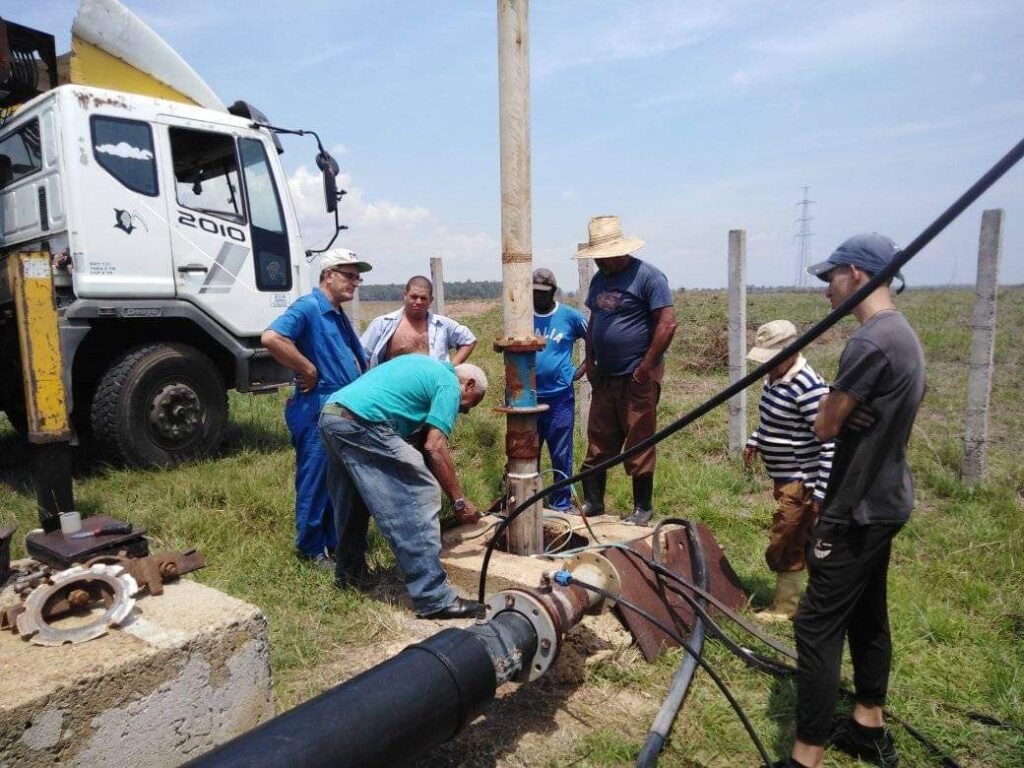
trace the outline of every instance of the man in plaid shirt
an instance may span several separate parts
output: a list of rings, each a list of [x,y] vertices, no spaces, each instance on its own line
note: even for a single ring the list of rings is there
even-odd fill
[[[770,531],[770,540],[765,555],[769,568],[777,574],[777,586],[771,605],[758,616],[769,621],[789,620],[795,615],[802,589],[801,573],[805,568],[805,547],[825,496],[834,450],[833,442],[819,442],[812,431],[821,397],[828,393],[828,387],[800,353],[782,361],[772,369],[766,379],[759,408],[760,424],[748,440],[743,454],[745,463],[750,466],[759,453],[774,484],[773,495],[778,504]],[[761,364],[769,360],[797,337],[796,327],[787,320],[775,320],[760,327],[747,359]]]

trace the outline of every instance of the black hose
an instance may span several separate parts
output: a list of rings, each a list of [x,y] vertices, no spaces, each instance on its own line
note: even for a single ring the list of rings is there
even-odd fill
[[[887,283],[917,254],[1024,156],[1024,140],[1021,140],[908,245],[894,256],[892,261],[863,286],[817,323],[769,360],[683,416],[629,449],[568,478],[556,482],[522,501],[498,526],[485,551],[479,582],[478,598],[482,603],[486,597],[486,578],[492,553],[502,533],[517,516],[552,492],[563,489],[591,474],[606,471],[658,443],[724,403],[753,383],[759,380],[782,361],[797,353],[834,325],[876,289]]]
[[[705,614],[702,609],[697,617],[690,635],[688,651],[671,683],[667,694],[652,724],[635,764],[639,768],[649,768],[656,765],[675,720],[684,703],[697,668],[697,658],[701,657],[704,645],[706,630]],[[695,581],[705,590],[710,588],[705,554],[695,525],[689,521],[684,521],[690,553],[691,572]],[[658,548],[658,528],[656,528],[652,547]]]
[[[684,652],[690,655],[715,683],[738,716],[760,755],[765,768],[772,768],[772,761],[745,712],[723,680],[709,663],[700,656],[693,653],[677,630],[668,626],[639,606],[623,598],[616,596],[601,588],[572,578],[571,583],[603,596],[609,602],[629,609],[655,626],[678,643]]]

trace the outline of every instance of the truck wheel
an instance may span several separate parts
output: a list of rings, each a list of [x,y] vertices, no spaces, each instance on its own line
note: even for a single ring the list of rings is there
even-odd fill
[[[131,350],[113,364],[102,376],[95,391],[90,414],[93,434],[99,446],[120,462],[133,467],[167,467],[208,456],[219,446],[226,424],[228,407],[222,376],[210,360],[191,346],[172,343],[161,343],[142,346]]]

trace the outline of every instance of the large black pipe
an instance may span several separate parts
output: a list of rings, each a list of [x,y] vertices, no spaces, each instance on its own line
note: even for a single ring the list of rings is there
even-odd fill
[[[488,622],[465,629],[447,629],[402,651],[399,655],[240,736],[187,764],[194,768],[341,768],[397,764],[421,755],[453,738],[465,725],[473,720],[493,697],[497,686],[516,675],[525,659],[531,659],[536,651],[537,635],[529,621],[518,613],[507,610]]]

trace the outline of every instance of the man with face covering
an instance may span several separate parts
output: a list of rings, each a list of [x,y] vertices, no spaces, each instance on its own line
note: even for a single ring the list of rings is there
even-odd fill
[[[656,412],[664,369],[664,358],[677,326],[672,293],[664,273],[631,255],[645,244],[641,239],[624,236],[617,216],[598,216],[589,220],[589,242],[578,249],[577,258],[594,258],[599,271],[592,278],[586,304],[592,313],[586,336],[586,373],[594,389],[588,427],[588,452],[580,470],[588,469],[649,437],[656,431]],[[656,452],[653,446],[625,462],[625,470],[632,479],[634,509],[624,522],[646,526],[653,517],[653,490]],[[584,514],[593,515],[604,513],[605,472],[584,478]]]
[[[533,295],[535,336],[546,338],[545,348],[538,353],[536,363],[538,404],[548,405],[548,410],[538,415],[538,431],[541,444],[547,444],[554,473],[553,482],[573,475],[573,439],[575,415],[575,398],[573,386],[585,373],[585,366],[582,362],[578,367],[571,362],[575,342],[586,337],[587,322],[578,310],[556,300],[557,281],[551,270],[540,268],[533,272]],[[548,496],[548,507],[562,512],[571,510],[570,492],[567,487]]]

